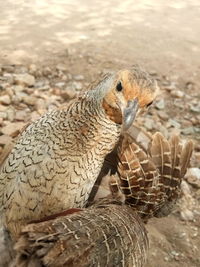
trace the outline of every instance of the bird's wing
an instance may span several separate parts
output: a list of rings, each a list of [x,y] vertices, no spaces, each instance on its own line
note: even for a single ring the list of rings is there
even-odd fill
[[[107,199],[99,202],[89,208],[84,209],[71,215],[59,217],[54,220],[50,220],[38,223],[28,225],[24,228],[18,241],[15,247],[17,254],[13,266],[70,266],[74,267],[95,266],[128,266],[137,267],[141,266],[145,263],[148,246],[148,241],[146,231],[140,217],[128,206]]]

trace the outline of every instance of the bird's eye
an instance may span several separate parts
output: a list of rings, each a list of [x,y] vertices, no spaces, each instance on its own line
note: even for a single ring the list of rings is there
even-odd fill
[[[151,106],[153,102],[152,100],[151,102],[147,104],[147,107]]]
[[[121,82],[118,82],[117,87],[116,85],[116,89],[118,92],[122,91],[123,88]]]

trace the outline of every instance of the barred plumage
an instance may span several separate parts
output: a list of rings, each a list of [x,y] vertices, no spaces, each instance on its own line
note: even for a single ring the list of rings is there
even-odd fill
[[[148,135],[146,135],[147,144],[142,147],[148,147],[146,151],[134,142],[133,136],[135,127],[133,125],[132,130],[132,137],[130,136],[123,138],[122,143],[118,148],[118,176],[116,176],[115,181],[111,183],[111,187],[116,194],[116,185],[118,185],[118,190],[121,191],[125,198],[125,203],[130,205],[139,212],[141,217],[145,219],[145,220],[154,216],[165,216],[171,211],[180,193],[180,185],[188,167],[193,148],[193,141],[188,141],[184,146],[181,142],[179,136],[172,136],[169,141],[160,133],[156,133],[148,140]],[[145,132],[141,133],[144,137]]]
[[[123,70],[107,76],[92,90],[87,91],[69,104],[48,113],[32,124],[28,126],[22,134],[12,151],[3,165],[0,176],[0,203],[1,219],[5,227],[9,229],[14,237],[18,235],[21,226],[31,220],[40,218],[69,208],[78,207],[83,207],[86,205],[90,192],[101,169],[105,157],[114,147],[117,143],[123,130],[128,128],[134,119],[138,108],[143,108],[151,102],[155,98],[156,82],[149,79],[148,75],[139,69],[133,70]],[[143,82],[148,79],[148,86]],[[140,84],[143,79],[142,86]]]
[[[106,266],[110,267],[119,266],[136,267],[143,266],[146,259],[148,244],[147,233],[137,213],[127,206],[114,201],[105,200],[103,203],[101,201],[91,207],[67,216],[59,217],[52,221],[47,221],[35,224],[27,225],[23,230],[21,238],[17,241],[16,248],[17,254],[14,266],[22,267],[23,266],[67,266],[76,267],[97,266],[101,267]]]
[[[80,267],[97,266],[102,267],[106,266],[111,267],[117,266],[132,267],[143,267],[146,260],[148,248],[148,240],[146,231],[143,222],[152,216],[167,215],[177,199],[183,172],[179,172],[179,176],[174,176],[173,169],[187,169],[192,149],[192,142],[187,142],[185,146],[181,145],[179,137],[172,137],[168,142],[159,132],[152,136],[152,137],[133,125],[129,132],[132,136],[125,134],[121,139],[116,151],[110,155],[114,156],[114,161],[108,161],[107,164],[115,172],[117,167],[119,176],[113,175],[104,177],[104,181],[98,185],[100,193],[96,195],[96,202],[86,209],[80,210],[70,210],[50,217],[26,226],[23,230],[21,235],[15,247],[17,254],[13,266],[73,266]],[[143,137],[146,135],[146,143],[142,146],[149,149],[143,149],[134,142],[141,143],[140,133]],[[114,199],[118,190],[125,198],[125,202]],[[180,153],[174,152],[174,140],[178,140],[175,145],[180,147]],[[186,160],[177,161],[174,164],[174,159],[180,157],[177,155],[182,155]],[[171,173],[168,168],[169,162],[171,163]],[[116,152],[118,152],[118,160],[116,160]],[[114,162],[119,164],[115,166],[112,165]],[[104,188],[106,192],[102,192]]]

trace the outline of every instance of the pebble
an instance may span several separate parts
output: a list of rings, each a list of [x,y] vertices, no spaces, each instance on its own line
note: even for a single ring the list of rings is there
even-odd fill
[[[155,103],[155,107],[159,110],[163,110],[165,107],[165,103],[164,99],[162,99],[160,100]]]
[[[177,90],[177,84],[174,82],[169,83],[168,80],[167,82],[163,82],[162,84],[165,90],[170,91],[175,90],[173,91]]]
[[[60,92],[61,97],[65,100],[69,100],[75,98],[77,94],[76,94],[75,90],[74,90],[71,88],[66,88],[66,89]]]
[[[184,92],[179,90],[172,90],[171,93],[172,96],[178,98],[182,98],[184,96]]]
[[[5,145],[11,142],[12,142],[12,138],[8,135],[4,135],[6,134],[0,136],[0,145]]]
[[[82,90],[83,87],[81,82],[73,82],[72,85],[73,86],[75,90],[79,91]]]
[[[167,111],[158,110],[157,113],[159,117],[163,120],[168,120],[169,117],[167,113],[165,112]]]
[[[144,123],[144,127],[148,130],[152,130],[154,128],[155,124],[155,122],[150,118],[145,118]]]
[[[191,195],[191,191],[189,186],[187,182],[186,181],[182,181],[181,186],[182,193],[185,195]]]
[[[22,110],[16,111],[15,116],[15,120],[20,121],[28,121],[30,118],[30,110],[28,109],[24,110]]]
[[[22,101],[28,105],[34,106],[36,104],[37,100],[37,98],[33,96],[31,96],[25,95],[27,96],[23,96],[22,100],[24,100]]]
[[[46,76],[52,75],[52,71],[50,67],[45,67],[42,72],[43,72],[43,75]]]
[[[19,74],[14,76],[14,83],[18,85],[31,87],[32,86],[35,84],[35,80],[34,76],[26,73],[27,74]]]
[[[57,70],[62,71],[67,71],[67,68],[65,64],[61,63],[59,63],[56,67]]]
[[[22,92],[24,89],[24,87],[20,85],[14,85],[11,87],[14,92]]]
[[[200,168],[199,168],[193,167],[195,168],[189,168],[185,176],[185,178],[189,184],[190,184],[196,188],[198,188],[199,190],[200,186]]]
[[[181,219],[185,221],[193,221],[194,219],[194,215],[192,211],[188,209],[184,209],[184,210],[180,212]]]
[[[3,65],[2,67],[2,71],[8,72],[9,73],[13,73],[15,70],[15,66],[13,65]]]
[[[9,96],[10,95],[2,95],[4,96],[0,96],[0,103],[5,104],[3,105],[7,105],[11,104],[11,100]]]
[[[2,111],[0,111],[0,118],[3,119],[7,119],[7,113]]]
[[[29,67],[29,71],[32,75],[33,74],[37,71],[37,66],[35,64],[31,64]]]
[[[39,100],[38,98],[35,104],[35,106],[36,110],[40,111],[38,110],[42,110],[46,111],[47,105],[46,101],[45,100],[40,98]]]
[[[174,127],[175,128],[180,129],[181,125],[180,123],[173,119],[169,119],[167,123],[166,124],[166,128]]]
[[[22,129],[25,125],[25,123],[21,122],[16,122],[12,123],[8,122],[7,125],[1,128],[1,133],[5,135],[9,135],[9,136],[13,137],[17,136]]]
[[[84,80],[84,76],[82,75],[75,75],[73,76],[74,80],[79,81],[83,81]]]
[[[15,67],[15,73],[18,74],[24,74],[28,73],[28,68],[26,66],[22,65],[18,65],[16,66]]]
[[[190,111],[194,112],[195,113],[200,113],[200,104],[196,105],[190,105]]]
[[[188,90],[192,90],[194,86],[194,83],[192,82],[188,82],[186,83],[186,87]]]
[[[4,73],[3,76],[7,82],[12,83],[13,83],[13,74],[8,73]]]
[[[181,133],[185,135],[189,135],[194,134],[195,130],[194,131],[194,127],[186,127],[188,128],[181,129]]]
[[[9,108],[6,112],[7,112],[7,120],[11,121],[12,122],[15,118],[15,111],[13,107]]]
[[[59,82],[55,84],[55,87],[62,88],[67,84],[64,82]]]

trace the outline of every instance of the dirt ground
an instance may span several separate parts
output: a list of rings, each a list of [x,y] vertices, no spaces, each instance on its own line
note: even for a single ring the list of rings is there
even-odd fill
[[[75,91],[82,90],[90,81],[95,79],[100,73],[117,69],[134,64],[140,64],[157,79],[161,88],[161,93],[155,105],[146,117],[138,122],[151,132],[161,130],[166,136],[175,131],[181,133],[183,138],[192,138],[195,143],[195,150],[191,167],[200,168],[200,104],[200,4],[198,0],[179,0],[175,1],[137,0],[112,1],[89,0],[85,1],[77,0],[36,0],[32,1],[18,0],[0,0],[0,97],[8,94],[11,100],[0,104],[0,113],[4,116],[0,123],[1,131],[0,136],[9,134],[4,131],[8,123],[25,123],[28,117],[23,119],[22,109],[27,110],[34,117],[49,108],[35,102],[43,93],[43,99],[51,99],[50,105],[56,105],[60,103],[59,92],[63,90],[62,86],[75,86]],[[152,219],[147,226],[150,239],[150,248],[148,260],[146,267],[200,267],[200,238],[199,233],[200,221],[200,187],[198,182],[194,183],[187,182],[185,190],[178,204],[176,209],[170,216],[160,219]],[[35,90],[34,100],[31,102],[24,94],[18,95],[18,99],[23,98],[23,105],[16,101],[9,88],[14,92],[17,88],[12,87],[12,72],[19,73],[29,73],[35,77],[37,85],[25,93],[29,94]],[[49,82],[41,85],[51,89],[47,92],[39,87],[39,83],[44,80]],[[191,216],[184,218],[189,210]],[[9,115],[12,107],[14,116]],[[42,94],[36,94],[41,89]]]

